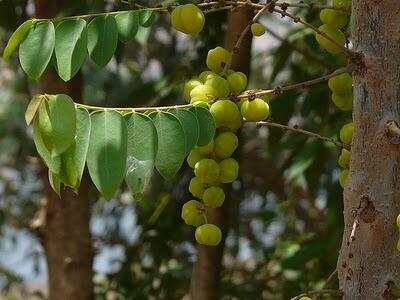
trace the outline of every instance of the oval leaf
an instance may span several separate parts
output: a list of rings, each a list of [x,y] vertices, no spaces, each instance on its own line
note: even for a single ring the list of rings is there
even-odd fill
[[[28,105],[27,109],[25,113],[25,120],[28,127],[34,118],[43,100],[44,95],[35,95],[31,100]]]
[[[186,143],[185,134],[181,124],[177,118],[170,113],[164,112],[154,112],[150,114],[157,131],[158,141],[158,146],[155,164],[155,166],[159,173],[167,180],[171,179],[179,170],[184,160],[186,153]]]
[[[196,145],[198,141],[199,137],[199,127],[197,119],[194,113],[188,110],[184,109],[173,109],[169,110],[169,112],[176,116],[181,123],[182,126],[185,133],[186,141],[186,154],[188,154]]]
[[[47,148],[52,155],[59,155],[68,149],[72,144],[74,142],[76,130],[76,113],[74,103],[69,96],[62,94],[56,95],[46,95],[45,99],[42,103],[39,108],[38,121],[39,129],[44,142]]]
[[[139,16],[139,22],[141,26],[145,27],[149,27],[154,23],[156,15],[154,11],[150,10],[141,10]]]
[[[19,57],[21,65],[24,71],[31,77],[37,80],[42,74],[46,68],[52,56],[54,48],[55,42],[55,32],[53,23],[49,21],[40,23],[30,29],[29,33],[21,44],[19,48]]]
[[[49,170],[48,171],[48,177],[50,185],[56,194],[60,197],[61,197],[61,182],[57,175],[53,173]]]
[[[31,28],[35,23],[37,19],[29,19],[19,26],[16,30],[11,36],[5,48],[3,53],[3,57],[4,61],[8,61],[11,55],[20,44],[25,38]]]
[[[134,11],[130,11],[128,12],[124,12],[116,16],[115,19],[117,23],[119,40],[124,43],[127,43],[132,40],[135,36],[138,30],[139,24],[139,16],[138,12]]]
[[[158,141],[157,132],[152,120],[145,115],[136,113],[124,115],[127,126],[128,137],[127,150],[127,170],[125,180],[128,186],[134,195],[142,194],[148,184],[153,172],[157,150]]]
[[[210,112],[205,108],[201,107],[197,107],[195,106],[190,109],[195,115],[197,118],[199,126],[199,138],[197,144],[197,146],[204,146],[211,142],[214,137],[215,131],[216,128],[214,119]]]
[[[89,23],[87,31],[88,35],[88,43],[87,43],[89,54],[93,61],[99,66],[104,67],[109,62],[113,55],[116,49],[118,40],[118,31],[117,24],[113,16],[99,16],[94,19]]]
[[[80,183],[83,173],[87,156],[90,135],[91,125],[91,121],[90,116],[87,110],[83,108],[76,109],[76,137],[75,150],[74,163],[77,170],[78,182]]]
[[[84,61],[87,53],[86,51],[87,47],[87,37],[86,22],[80,18],[75,20],[66,20],[62,22],[56,27],[55,34],[55,52],[57,71],[60,77],[66,82],[76,75]]]
[[[127,139],[127,131],[126,124],[122,115],[114,111],[101,111],[91,114],[91,128],[88,153],[87,162],[89,173],[96,187],[105,198],[111,198],[115,193],[124,179],[126,171]]]

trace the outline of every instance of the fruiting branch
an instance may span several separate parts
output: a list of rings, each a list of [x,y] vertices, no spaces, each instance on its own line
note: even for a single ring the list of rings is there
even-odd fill
[[[171,109],[184,108],[189,108],[194,106],[193,104],[173,105],[168,106],[152,107],[137,107],[139,108],[130,107],[122,108],[106,107],[87,105],[79,103],[75,103],[76,106],[79,107],[87,109],[88,111],[103,110],[110,110],[122,112],[140,112],[161,111],[166,111]]]
[[[328,294],[335,295],[339,298],[341,294],[341,292],[337,290],[333,289],[323,289],[319,290],[314,290],[306,292],[303,293],[292,298],[290,299],[293,300],[298,300],[302,298],[303,297],[317,295]]]

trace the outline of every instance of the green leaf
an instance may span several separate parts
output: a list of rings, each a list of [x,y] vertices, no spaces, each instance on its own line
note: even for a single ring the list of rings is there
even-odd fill
[[[25,38],[27,35],[32,26],[34,25],[37,20],[35,19],[29,19],[19,26],[16,30],[11,36],[4,50],[3,55],[3,59],[4,61],[8,61],[11,55],[20,44]]]
[[[42,103],[39,108],[38,121],[39,129],[44,142],[47,148],[52,155],[59,155],[68,149],[74,141],[76,130],[76,113],[74,103],[69,96],[62,94],[56,95],[46,95],[45,99]]]
[[[119,36],[119,40],[124,43],[127,43],[132,40],[135,36],[138,30],[139,26],[139,16],[138,12],[134,11],[127,11],[129,12],[125,12],[118,14],[115,18],[117,24]]]
[[[177,118],[173,114],[165,112],[154,112],[150,114],[157,131],[158,141],[158,146],[155,164],[155,166],[158,171],[166,180],[170,180],[179,170],[184,160],[186,153],[186,143],[185,134],[181,124]]]
[[[199,137],[199,125],[196,117],[194,113],[188,110],[184,109],[173,109],[169,110],[169,112],[176,116],[181,123],[182,126],[185,134],[186,140],[186,154],[188,154],[196,145],[198,141]]]
[[[141,195],[146,188],[153,172],[157,150],[158,139],[157,132],[152,120],[146,115],[135,113],[124,115],[127,126],[128,137],[127,150],[127,170],[125,180],[134,195]]]
[[[87,55],[87,37],[86,22],[80,18],[75,20],[66,20],[62,22],[56,27],[55,34],[55,53],[57,65],[57,71],[60,77],[65,81],[67,81],[74,77],[81,67]]]
[[[93,61],[100,66],[103,67],[109,62],[113,55],[116,49],[118,40],[118,29],[116,19],[112,16],[100,16],[95,18],[89,23],[88,28],[88,48],[89,54]]]
[[[35,95],[31,100],[28,105],[27,109],[25,113],[25,120],[28,127],[34,118],[43,100],[44,95]]]
[[[91,129],[87,161],[89,173],[96,187],[105,198],[111,198],[115,193],[124,179],[126,171],[127,141],[127,130],[125,121],[122,115],[114,111],[108,110],[106,111],[99,111],[91,114]]]
[[[31,28],[28,34],[25,39],[21,44],[19,48],[19,56],[21,65],[24,71],[31,77],[37,80],[42,74],[46,68],[52,56],[54,48],[55,42],[55,32],[53,23],[49,21],[45,21],[47,22],[40,23],[35,26]]]
[[[204,146],[211,142],[214,137],[216,128],[214,119],[210,112],[205,108],[196,106],[190,109],[195,115],[198,121],[199,127],[199,138],[197,144],[197,146]]]
[[[55,192],[60,198],[61,196],[61,182],[57,175],[53,173],[52,173],[49,168],[48,173],[48,177],[50,185]]]
[[[83,108],[78,108],[76,111],[76,139],[75,150],[74,163],[77,170],[78,182],[80,183],[83,173],[87,156],[90,134],[91,127],[91,123],[90,116],[87,110]]]
[[[139,16],[139,22],[141,26],[145,27],[149,27],[154,23],[156,15],[154,11],[150,10],[141,10]]]

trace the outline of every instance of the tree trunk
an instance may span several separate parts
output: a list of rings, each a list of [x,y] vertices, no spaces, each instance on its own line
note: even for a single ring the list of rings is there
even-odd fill
[[[55,194],[49,184],[47,173],[47,169],[43,166],[40,173],[43,183],[43,201],[37,218],[33,224],[44,248],[48,272],[48,279],[49,300],[89,300],[94,298],[92,278],[92,272],[93,252],[89,227],[90,215],[90,201],[88,195],[88,182],[84,178],[78,195],[69,189],[62,189],[61,199]],[[71,81],[64,83],[53,70],[47,70],[38,84],[41,92],[51,94],[64,93],[69,95],[74,99],[81,99],[82,81],[79,74]],[[57,14],[62,4],[61,0],[35,0],[36,18],[51,18]]]
[[[390,120],[399,121],[400,103],[400,0],[377,1],[373,0],[353,0],[352,19],[351,23],[352,31],[351,35],[355,50],[364,54],[364,65],[354,75],[354,132],[351,153],[350,173],[344,193],[344,215],[345,227],[338,265],[339,282],[345,300],[399,299],[394,294],[393,290],[400,288],[400,258],[396,245],[399,235],[396,225],[396,217],[400,212],[400,157],[398,125]]]
[[[217,209],[210,209],[208,217],[209,222],[216,225],[221,228],[223,235],[223,239],[219,245],[215,247],[198,245],[198,257],[193,269],[191,285],[191,300],[210,300],[219,299],[219,293],[220,277],[225,239],[227,233],[229,228],[229,216],[230,206],[229,202],[231,194],[231,187],[225,187],[226,199],[222,207]],[[230,16],[227,33],[225,38],[224,47],[227,49],[232,50],[240,34],[253,17],[253,10],[246,7],[243,7],[234,11]],[[243,40],[239,48],[233,52],[232,69],[248,74],[250,66],[252,36],[249,32]]]

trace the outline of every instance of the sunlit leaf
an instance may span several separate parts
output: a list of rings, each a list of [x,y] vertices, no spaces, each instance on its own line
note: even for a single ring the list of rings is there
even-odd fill
[[[4,61],[8,61],[11,55],[25,38],[27,35],[32,26],[34,25],[37,20],[35,19],[29,19],[19,26],[16,31],[12,34],[4,50],[3,55],[3,59]]]
[[[211,141],[214,137],[215,131],[216,128],[214,119],[210,112],[205,108],[196,106],[190,109],[195,115],[198,121],[199,127],[199,138],[197,144],[197,146],[204,146],[211,142]]]
[[[28,105],[27,109],[25,113],[25,120],[27,125],[29,126],[34,118],[43,100],[44,95],[35,95],[30,101]]]
[[[138,30],[139,26],[139,13],[135,11],[127,11],[129,12],[124,12],[117,15],[115,18],[118,28],[118,36],[120,41],[124,43],[127,43],[132,40],[135,36]]]

